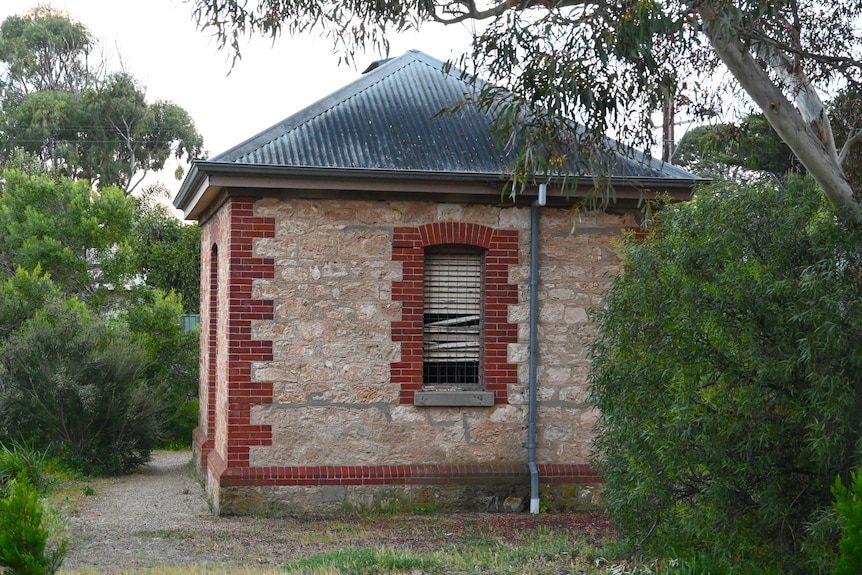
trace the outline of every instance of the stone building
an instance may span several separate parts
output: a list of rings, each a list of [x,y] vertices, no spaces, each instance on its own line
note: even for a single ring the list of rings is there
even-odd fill
[[[638,199],[661,192],[683,200],[689,196],[695,177],[670,165],[617,158],[610,173],[617,199],[612,211],[572,214],[573,199],[551,183],[542,207],[535,187],[512,200],[502,196],[508,157],[490,134],[490,118],[470,105],[455,113],[437,113],[463,99],[470,87],[438,61],[415,51],[371,67],[358,80],[211,160],[195,162],[174,203],[202,227],[201,374],[199,426],[194,435],[195,458],[216,512],[233,513],[278,509],[292,511],[398,504],[434,507],[538,509],[540,498],[553,505],[588,504],[600,480],[589,465],[591,430],[596,415],[586,402],[587,344],[595,332],[589,316],[620,263],[618,248],[623,229],[636,226]]]

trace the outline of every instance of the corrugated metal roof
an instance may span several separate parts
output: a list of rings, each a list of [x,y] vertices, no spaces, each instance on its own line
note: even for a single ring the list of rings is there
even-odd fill
[[[454,182],[451,201],[499,199],[505,177],[512,168],[512,159],[491,133],[491,117],[468,102],[472,87],[456,70],[448,70],[442,62],[415,50],[398,57],[376,63],[354,82],[210,160],[194,162],[173,203],[190,218],[200,217],[224,186],[278,189],[333,190],[386,194],[428,193],[415,182]],[[638,154],[610,154],[603,168],[591,163],[594,172],[610,178],[613,187],[633,201],[645,192],[664,190],[685,197],[701,179],[674,166]],[[560,203],[570,202],[569,191],[557,186]],[[571,174],[578,174],[577,159],[574,153],[569,158]],[[583,186],[588,190],[592,181],[585,177]],[[457,112],[443,111],[459,103]],[[519,201],[527,201],[522,193]]]
[[[491,117],[468,102],[456,112],[440,112],[464,101],[474,88],[466,81],[461,79],[457,70],[445,71],[444,63],[418,51],[410,51],[403,55],[373,66],[356,81],[233,148],[213,158],[209,162],[253,165],[398,171],[501,175],[511,166],[511,157],[496,141],[491,132]],[[693,179],[691,174],[662,162],[619,156],[608,166],[611,177]]]
[[[442,110],[464,100],[471,87],[454,73],[443,73],[443,63],[418,52],[412,51],[400,57],[387,61],[340,90],[211,160],[215,162],[306,167],[500,174],[508,158],[495,143],[490,131],[490,118],[469,104],[458,112],[439,114]]]

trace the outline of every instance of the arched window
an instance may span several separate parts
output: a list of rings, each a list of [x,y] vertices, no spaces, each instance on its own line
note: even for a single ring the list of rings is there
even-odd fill
[[[219,290],[219,250],[217,244],[213,244],[210,252],[207,319],[207,369],[206,386],[200,389],[199,394],[205,408],[202,412],[200,423],[208,436],[208,443],[212,442],[215,436],[216,405],[218,345],[219,336],[218,332]]]

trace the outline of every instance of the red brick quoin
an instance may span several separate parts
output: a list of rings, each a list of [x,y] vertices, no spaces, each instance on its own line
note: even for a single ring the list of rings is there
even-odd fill
[[[394,229],[392,254],[393,260],[402,262],[403,268],[402,280],[392,283],[392,300],[402,302],[402,319],[392,322],[392,340],[401,343],[401,360],[390,365],[391,381],[400,384],[399,404],[412,404],[415,392],[422,389],[423,358],[422,353],[423,327],[423,283],[425,248],[437,245],[465,245],[485,249],[483,364],[485,390],[494,392],[495,404],[506,404],[508,385],[517,383],[517,365],[506,362],[508,344],[517,342],[517,324],[507,322],[509,305],[518,303],[517,285],[508,283],[509,266],[518,263],[518,230],[500,230],[477,224],[458,222],[443,222],[414,227],[398,227]]]
[[[274,277],[274,261],[270,258],[261,258],[253,256],[253,241],[258,238],[270,238],[275,236],[275,219],[254,216],[254,198],[230,200],[230,231],[228,260],[227,327],[228,348],[227,361],[228,386],[226,462],[227,467],[249,467],[249,446],[272,445],[271,426],[251,425],[250,414],[252,405],[272,403],[273,391],[271,382],[252,382],[252,362],[273,361],[273,342],[252,339],[252,321],[273,320],[273,301],[252,299],[252,284],[255,279],[270,279]]]

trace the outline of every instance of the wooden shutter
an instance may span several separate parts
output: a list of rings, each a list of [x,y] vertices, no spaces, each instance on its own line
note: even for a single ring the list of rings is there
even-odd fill
[[[482,253],[453,250],[427,250],[425,257],[424,290],[424,321],[423,340],[424,384],[431,386],[475,386],[479,384],[479,365],[481,353],[482,281]]]

